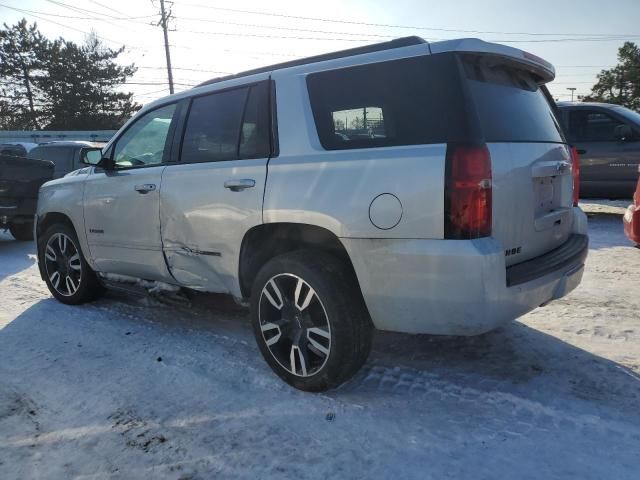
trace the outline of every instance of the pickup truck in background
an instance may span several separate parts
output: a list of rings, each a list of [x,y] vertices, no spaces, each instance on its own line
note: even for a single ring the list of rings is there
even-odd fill
[[[575,146],[580,157],[580,197],[585,198],[631,199],[636,186],[640,161],[640,113],[618,105],[590,102],[558,102],[558,107],[562,123],[569,143]]]
[[[37,205],[37,199],[40,186],[47,181],[52,179],[54,174],[54,164],[49,161],[27,159],[27,149],[21,144],[5,144],[0,146],[0,229],[8,229],[17,240],[25,241],[33,239],[33,223]]]

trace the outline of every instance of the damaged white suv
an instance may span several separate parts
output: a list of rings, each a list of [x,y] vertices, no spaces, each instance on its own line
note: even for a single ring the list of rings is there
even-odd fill
[[[575,161],[559,126],[545,83],[554,79],[554,68],[542,59],[519,50],[473,39],[428,43],[414,37],[281,64],[207,82],[191,90],[147,104],[101,151],[88,152],[83,160],[91,166],[44,185],[40,192],[36,231],[40,271],[55,298],[73,305],[95,298],[105,280],[126,276],[209,292],[224,292],[249,302],[256,339],[267,362],[278,375],[297,388],[314,391],[335,387],[352,376],[368,358],[374,328],[413,333],[473,335],[489,331],[573,290],[581,280],[588,248],[586,220],[574,197]]]

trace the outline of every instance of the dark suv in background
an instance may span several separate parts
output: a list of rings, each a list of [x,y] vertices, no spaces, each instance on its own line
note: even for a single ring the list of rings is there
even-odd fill
[[[640,163],[640,114],[621,106],[603,103],[581,103],[559,102],[558,106],[565,131],[569,142],[575,146],[579,153],[581,162],[580,195],[584,198],[631,198],[635,189],[638,178],[638,170]]]
[[[29,151],[27,155],[29,159],[45,160],[53,163],[55,167],[54,178],[59,178],[64,176],[70,172],[86,166],[80,162],[81,153],[85,150],[93,150],[101,147],[105,144],[85,141],[52,141],[54,142],[41,143]]]

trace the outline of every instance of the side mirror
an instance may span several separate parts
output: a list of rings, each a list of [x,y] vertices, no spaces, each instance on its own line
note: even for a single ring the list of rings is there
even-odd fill
[[[615,138],[620,141],[628,141],[633,139],[633,132],[630,126],[625,124],[622,124],[615,127],[614,134]]]
[[[113,170],[114,166],[113,161],[107,157],[103,157],[101,149],[96,148],[94,149],[86,149],[82,150],[80,159],[81,163],[88,165],[99,167],[105,170]]]
[[[102,157],[101,149],[90,149],[86,148],[81,151],[80,162],[84,164],[89,165],[96,166],[100,161]]]

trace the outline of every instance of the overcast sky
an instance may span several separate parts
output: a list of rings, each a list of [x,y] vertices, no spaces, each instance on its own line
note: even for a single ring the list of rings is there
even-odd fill
[[[640,43],[640,0],[538,0],[534,2],[518,0],[393,0],[272,0],[268,1],[246,0],[223,1],[191,0],[176,0],[171,7],[174,18],[171,22],[170,40],[176,90],[182,90],[209,78],[305,56],[352,47],[408,35],[418,35],[428,40],[473,37],[508,44],[541,56],[556,66],[557,78],[549,87],[556,98],[569,99],[568,87],[576,87],[576,94],[588,93],[599,71],[615,64],[617,51],[626,39]],[[150,24],[158,20],[159,1],[138,0],[0,0],[0,21],[11,25],[23,17],[37,22],[42,32],[51,38],[60,36],[80,43],[92,28],[111,47],[126,46],[126,52],[121,58],[122,62],[133,62],[141,68],[126,88],[136,93],[136,98],[141,104],[168,94],[162,30]]]

